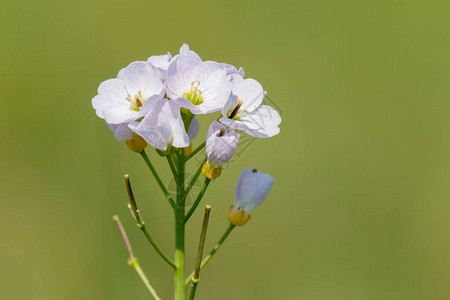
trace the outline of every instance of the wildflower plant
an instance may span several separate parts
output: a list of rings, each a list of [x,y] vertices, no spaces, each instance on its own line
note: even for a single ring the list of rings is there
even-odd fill
[[[244,79],[245,73],[242,68],[238,69],[231,65],[212,61],[204,61],[184,43],[177,55],[173,56],[169,53],[151,57],[146,61],[133,62],[119,72],[117,78],[106,80],[100,84],[97,95],[92,99],[92,104],[98,116],[104,119],[118,141],[125,141],[130,150],[141,155],[157,182],[174,213],[175,233],[175,255],[171,259],[157,244],[150,235],[132,191],[129,175],[124,176],[129,199],[128,207],[138,226],[157,253],[174,270],[174,300],[185,300],[189,292],[189,299],[194,299],[199,279],[199,273],[212,258],[235,227],[244,225],[250,220],[250,214],[267,196],[275,180],[271,176],[250,168],[242,171],[236,185],[235,202],[230,208],[227,215],[230,224],[217,243],[205,258],[202,257],[211,206],[206,205],[194,272],[186,277],[185,262],[185,226],[203,198],[211,181],[217,179],[222,173],[222,166],[231,160],[242,135],[246,134],[258,138],[268,138],[279,133],[280,115],[275,109],[262,103],[266,93],[259,82],[250,78]],[[156,155],[166,159],[176,185],[176,196],[172,197],[153,165],[145,150],[147,144],[156,149]],[[129,256],[128,264],[135,269],[154,299],[160,299],[141,268],[134,254],[124,229],[118,217],[114,216]],[[192,150],[193,141],[198,134],[200,126],[199,119],[204,114],[216,114],[217,119],[211,123],[205,140],[196,148]],[[203,185],[195,197],[193,204],[188,210],[185,199],[192,193],[192,189],[201,173],[205,177]],[[197,165],[195,174],[187,181],[186,163],[196,156]],[[198,159],[205,152],[205,157]]]

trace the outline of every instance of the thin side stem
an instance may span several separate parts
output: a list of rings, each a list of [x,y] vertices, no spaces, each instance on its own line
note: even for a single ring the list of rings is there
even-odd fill
[[[206,143],[206,141],[205,141],[194,150],[185,158],[185,162],[186,162],[191,158],[205,147]]]
[[[201,271],[212,258],[216,252],[217,252],[233,229],[234,229],[235,225],[234,225],[230,223],[230,224],[222,236],[217,243],[212,249],[209,253],[202,261],[200,267]],[[193,271],[188,277],[185,283],[186,287],[193,279],[195,274]]]
[[[132,250],[131,245],[127,236],[124,228],[120,221],[119,217],[114,215],[113,219],[116,223],[128,254],[128,264],[133,267],[147,288],[155,300],[160,300],[160,299],[153,287],[151,285],[148,279],[143,271],[140,266],[136,257],[134,257]]]
[[[142,231],[150,243],[159,255],[170,265],[174,268],[176,268],[175,263],[167,257],[154,241],[147,230],[144,222],[140,214],[134,195],[131,185],[130,179],[127,173],[124,177],[129,198],[130,204],[128,205],[130,209],[133,216],[137,223],[137,225]]]
[[[176,269],[176,264],[169,258],[165,254],[158,246],[152,238],[146,228],[144,223],[136,225],[139,227],[155,250],[172,268]]]
[[[205,193],[207,189],[210,182],[210,179],[207,178],[206,177],[203,185],[193,205],[190,209],[186,215],[184,219],[184,223],[186,223],[195,211]]]
[[[156,180],[158,184],[168,200],[172,207],[175,207],[175,204],[169,193],[166,188],[162,182],[160,178],[149,159],[145,152],[145,150],[141,151],[143,152],[140,152],[141,155],[145,161]]]
[[[198,178],[201,173],[203,165],[206,162],[207,158],[206,156],[203,161],[192,178],[186,189],[184,197],[185,198],[187,197],[190,191],[194,185]]]
[[[200,236],[198,252],[197,253],[197,257],[195,269],[194,276],[192,280],[192,285],[189,298],[191,300],[193,300],[195,296],[196,291],[199,281],[199,275],[203,252],[206,236],[209,219],[210,214],[211,206],[207,205],[205,209],[204,219],[203,221],[202,228]]]
[[[180,183],[178,177],[177,171],[175,167],[174,163],[171,156],[169,155],[167,156],[166,156],[168,163],[172,172],[174,178],[176,182],[177,186],[181,184]]]
[[[154,289],[151,285],[149,281],[139,264],[137,258],[134,258],[131,262],[131,266],[133,266],[135,270],[147,288],[155,300],[161,300]]]

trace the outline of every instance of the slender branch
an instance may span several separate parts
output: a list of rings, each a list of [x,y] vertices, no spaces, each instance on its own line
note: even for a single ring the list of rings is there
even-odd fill
[[[204,142],[200,145],[194,150],[185,158],[185,162],[186,162],[191,158],[205,147],[206,143],[207,142]]]
[[[171,156],[169,155],[167,156],[166,156],[168,163],[172,172],[174,178],[178,187],[180,184],[177,171],[174,165],[174,163]]]
[[[175,204],[169,193],[164,185],[161,180],[153,166],[145,152],[145,150],[141,151],[143,152],[140,152],[141,155],[145,161],[156,180],[158,184],[168,200],[172,207],[175,207]]]
[[[118,216],[114,216],[113,219],[116,223],[124,243],[129,257],[128,260],[128,264],[133,267],[147,288],[155,300],[161,300],[154,289],[151,285],[148,279],[141,268],[136,257],[134,257],[132,250],[131,245],[124,229],[122,225]]]
[[[186,189],[184,197],[185,198],[187,197],[190,191],[194,185],[198,178],[201,173],[203,165],[206,162],[207,158],[206,156],[203,161],[192,178]]]
[[[202,270],[211,259],[221,246],[233,229],[234,229],[235,225],[234,225],[230,223],[230,224],[222,236],[217,243],[203,260],[200,266],[200,270]],[[185,283],[186,287],[193,279],[195,274],[193,271],[188,277]]]
[[[124,177],[130,202],[128,206],[133,216],[137,223],[137,225],[142,231],[150,243],[156,251],[168,264],[174,268],[176,268],[175,263],[167,257],[154,241],[147,230],[144,222],[137,207],[137,203],[136,203],[128,173]]]
[[[184,223],[186,223],[195,211],[205,193],[207,189],[210,182],[210,179],[207,178],[206,177],[203,185],[193,205],[190,209],[186,215],[184,219]]]
[[[191,300],[193,300],[195,296],[196,289],[199,282],[199,277],[200,269],[202,258],[205,241],[210,214],[211,206],[207,205],[205,209],[204,219],[200,236],[198,252],[197,253],[197,257],[195,269],[194,276],[192,280],[192,285],[189,298]]]
[[[126,187],[130,202],[129,207],[134,218],[139,224],[143,223],[143,221],[141,218],[135,199],[132,189],[130,180],[128,174],[125,174],[124,176]]]
[[[144,223],[136,225],[141,229],[142,233],[143,232],[147,239],[156,251],[172,268],[176,269],[176,265],[171,259],[167,257],[164,253],[158,246],[154,241],[147,230]]]

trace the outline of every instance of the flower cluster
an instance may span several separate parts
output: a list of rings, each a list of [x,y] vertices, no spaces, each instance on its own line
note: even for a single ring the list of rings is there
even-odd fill
[[[239,130],[258,138],[266,138],[278,134],[281,117],[275,109],[261,104],[266,94],[259,82],[250,78],[245,79],[243,68],[238,69],[231,65],[212,61],[204,61],[194,52],[190,50],[188,45],[184,44],[180,49],[178,55],[173,56],[169,53],[164,55],[150,57],[147,61],[136,61],[119,71],[117,78],[106,80],[100,84],[97,95],[92,99],[92,104],[98,116],[104,119],[118,141],[125,141],[132,151],[142,152],[147,143],[156,148],[161,155],[168,155],[172,148],[189,148],[199,129],[197,115],[221,112],[217,119],[210,125],[206,139],[207,160],[202,170],[202,174],[209,179],[215,179],[220,175],[223,164],[230,160],[234,153],[240,137]]]

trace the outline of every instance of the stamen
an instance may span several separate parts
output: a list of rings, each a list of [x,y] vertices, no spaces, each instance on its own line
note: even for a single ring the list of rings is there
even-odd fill
[[[192,82],[191,83],[191,88],[189,92],[185,92],[183,95],[183,97],[187,99],[193,103],[194,105],[198,105],[202,103],[203,103],[203,99],[202,92],[199,88],[200,86],[200,82],[198,81],[194,81]]]
[[[237,102],[236,100],[237,105],[233,110],[229,116],[229,117],[227,118],[232,119],[237,115],[239,110],[243,103],[241,100],[237,99]]]
[[[252,172],[255,173],[259,171],[257,169],[253,169]]]
[[[225,129],[223,128],[221,128],[219,133],[217,135],[218,137],[222,137],[225,133]]]
[[[138,107],[141,107],[142,105],[142,104],[137,95],[135,97],[135,101]]]
[[[138,93],[133,97],[132,98],[129,94],[125,97],[126,99],[130,104],[130,109],[135,111],[139,111],[145,101],[145,100],[142,94],[142,91],[138,91]]]

